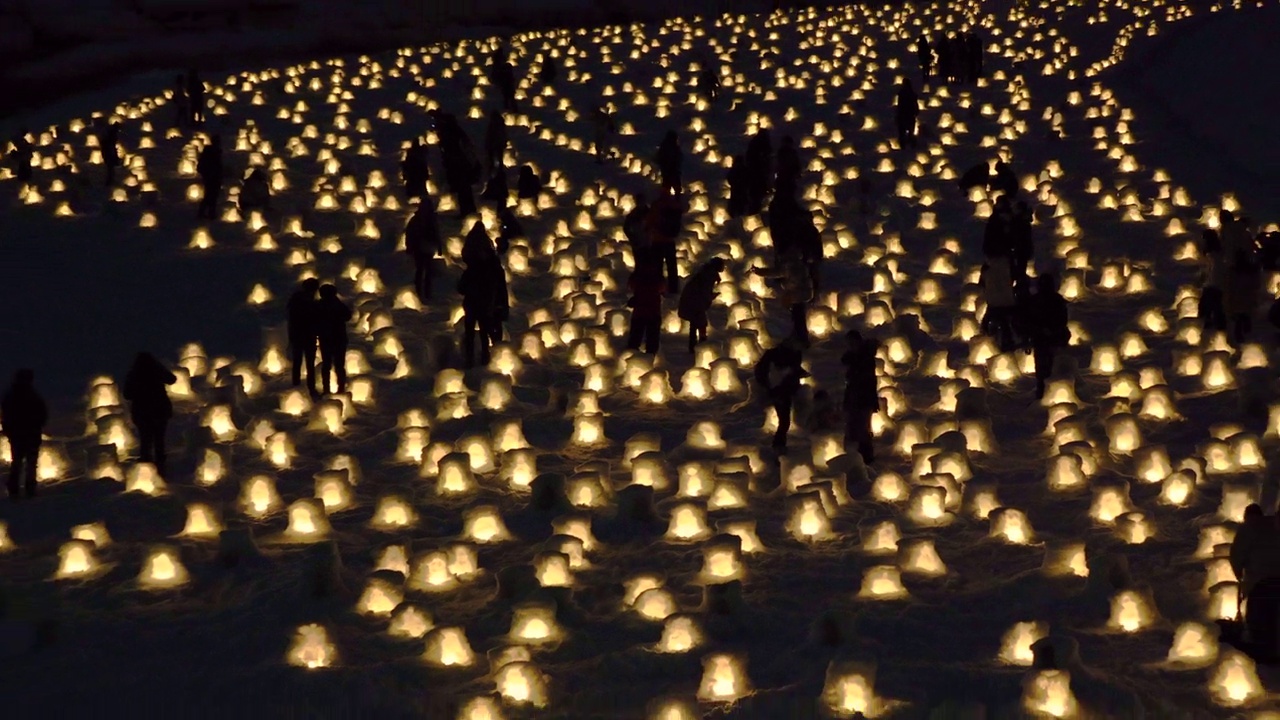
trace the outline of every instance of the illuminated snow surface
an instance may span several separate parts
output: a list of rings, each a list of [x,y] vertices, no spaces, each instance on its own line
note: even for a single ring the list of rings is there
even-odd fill
[[[972,9],[821,10],[518,36],[511,42],[524,83],[507,161],[551,174],[546,208],[518,207],[528,238],[511,249],[512,339],[487,368],[443,373],[460,308],[454,289],[464,228],[453,210],[442,211],[449,256],[433,301],[417,310],[399,235],[411,210],[396,188],[400,149],[436,104],[457,114],[479,148],[495,94],[481,72],[488,40],[212,77],[210,130],[223,134],[231,187],[248,165],[264,164],[280,181],[273,214],[200,221],[189,192],[198,141],[167,134],[173,112],[160,85],[32,127],[42,162],[30,190],[4,172],[4,254],[21,262],[0,287],[6,330],[1,372],[31,364],[56,410],[37,501],[0,507],[0,683],[10,717],[154,709],[163,715],[675,718],[715,712],[746,718],[787,718],[820,713],[923,717],[936,710],[1090,717],[1196,717],[1280,710],[1280,678],[1217,646],[1212,620],[1236,614],[1232,570],[1214,555],[1262,489],[1280,426],[1270,382],[1274,343],[1264,327],[1238,356],[1194,322],[1196,263],[1187,245],[1237,203],[1263,225],[1276,215],[1236,168],[1255,161],[1228,118],[1195,124],[1195,137],[1218,133],[1226,167],[1189,176],[1176,121],[1147,124],[1160,92],[1184,116],[1203,106],[1179,94],[1240,87],[1237,35],[1277,21],[1277,8],[1047,3],[1052,9],[969,15]],[[724,162],[765,122],[800,145],[803,198],[819,215],[828,258],[809,359],[817,386],[839,397],[843,330],[867,327],[884,341],[878,463],[863,479],[836,436],[793,431],[790,456],[778,468],[766,449],[765,413],[749,392],[751,359],[790,329],[786,314],[745,271],[768,260],[768,231],[727,218]],[[959,173],[1006,150],[1036,211],[1037,265],[1063,272],[1075,334],[1043,405],[1031,401],[1030,357],[1003,355],[977,332],[979,244],[989,198],[957,190]],[[730,258],[708,345],[689,356],[671,298],[657,367],[623,353],[628,252],[620,233],[632,192],[653,190],[652,154],[663,131],[681,130],[690,198],[681,275],[715,254]],[[315,403],[289,386],[282,334],[284,304],[300,276],[333,280],[353,307],[350,397]],[[899,76],[918,77],[912,38],[976,20],[989,48],[986,82],[923,92],[926,136],[917,151],[894,149],[891,103]],[[140,347],[181,369],[167,478],[135,463],[117,382]],[[125,160],[116,197],[104,191],[85,123],[94,112],[120,116]],[[602,99],[617,110],[619,155],[595,165],[590,111]],[[716,106],[697,104],[696,65],[737,48]],[[1111,83],[1131,52],[1143,54],[1146,80]],[[542,57],[554,50],[563,69],[554,90],[536,80]],[[1045,641],[1055,648],[1057,670],[1031,667]]]

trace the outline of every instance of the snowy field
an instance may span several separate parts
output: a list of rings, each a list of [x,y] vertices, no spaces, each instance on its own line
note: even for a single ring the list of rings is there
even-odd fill
[[[496,94],[479,71],[490,42],[467,41],[209,78],[232,177],[264,164],[280,184],[273,214],[241,218],[227,200],[216,222],[196,221],[194,156],[203,139],[172,132],[163,76],[60,104],[46,123],[31,122],[42,164],[28,189],[4,170],[0,380],[29,365],[56,411],[37,500],[0,506],[0,682],[8,716],[567,718],[1048,717],[1280,717],[1280,679],[1217,641],[1214,620],[1236,616],[1234,577],[1214,547],[1229,542],[1250,500],[1277,501],[1265,468],[1280,461],[1271,330],[1235,353],[1195,322],[1195,237],[1237,203],[1264,224],[1276,210],[1251,183],[1274,152],[1255,120],[1211,122],[1203,108],[1225,103],[1160,78],[1164,68],[1196,78],[1239,77],[1247,50],[1205,29],[1276,28],[1280,7],[1099,4],[983,14],[974,2],[900,9],[843,8],[516,36],[523,108],[512,120],[508,165],[531,163],[553,178],[546,207],[519,207],[529,240],[510,251],[511,338],[486,369],[458,370],[460,217],[444,210],[450,260],[432,305],[416,305],[400,232],[411,210],[395,187],[400,150],[436,106],[457,113],[478,145]],[[826,291],[811,312],[813,386],[839,395],[843,331],[863,328],[884,340],[878,461],[870,470],[844,454],[841,436],[793,430],[790,455],[779,464],[766,447],[770,420],[751,391],[751,360],[790,330],[786,314],[747,270],[769,258],[767,229],[727,218],[724,162],[761,126],[795,136],[807,165],[802,194],[823,219]],[[978,331],[980,242],[990,198],[957,190],[959,173],[1005,152],[1036,207],[1037,268],[1059,271],[1071,304],[1073,339],[1043,405],[1033,401],[1029,356],[1003,355]],[[620,230],[633,193],[653,188],[652,153],[667,128],[681,129],[692,206],[682,247],[682,274],[714,255],[730,258],[708,343],[689,355],[672,300],[657,363],[622,350],[629,252]],[[358,311],[351,333],[351,395],[315,404],[289,387],[282,335],[284,304],[298,279],[312,275],[335,282]],[[895,148],[891,104],[899,77],[917,77],[913,37],[978,24],[989,48],[987,81],[923,92],[926,138],[917,152]],[[137,349],[151,349],[182,375],[164,481],[137,464],[117,385]],[[97,113],[121,118],[127,173],[108,193],[85,123]],[[590,110],[603,99],[618,111],[620,154],[601,167],[592,162]],[[697,103],[697,67],[718,55],[726,74],[719,104]],[[534,79],[546,52],[559,53],[563,77],[553,90]],[[1047,636],[1061,671],[1033,670],[1031,643]],[[1221,167],[1186,141],[1225,148]]]

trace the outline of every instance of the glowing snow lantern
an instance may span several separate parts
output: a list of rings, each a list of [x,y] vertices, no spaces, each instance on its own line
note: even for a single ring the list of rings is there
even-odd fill
[[[55,577],[59,579],[71,579],[83,577],[90,575],[99,567],[98,562],[93,554],[93,543],[83,540],[72,540],[63,544],[59,550],[59,564]]]
[[[1149,520],[1142,512],[1128,512],[1116,518],[1116,529],[1121,538],[1131,544],[1141,544],[1154,535],[1154,531]]]
[[[399,588],[386,580],[375,577],[368,584],[357,602],[357,611],[363,614],[378,616],[389,616],[392,612],[403,600],[403,594]]]
[[[531,604],[514,608],[509,638],[516,642],[536,644],[551,642],[560,638],[562,634],[557,624],[555,616],[555,609],[553,605]]]
[[[797,539],[808,542],[830,539],[832,535],[830,521],[820,496],[815,493],[807,493],[794,497],[789,515],[788,528]]]
[[[1112,629],[1128,633],[1138,632],[1151,624],[1153,617],[1153,612],[1145,598],[1137,592],[1132,590],[1125,590],[1116,594],[1111,601],[1111,615],[1107,625]]]
[[[217,537],[222,532],[222,525],[214,509],[204,503],[192,503],[187,506],[187,518],[180,536],[185,537],[205,539]]]
[[[264,475],[259,475],[251,478],[244,484],[240,498],[240,504],[245,513],[256,519],[265,518],[279,508],[281,501],[272,478]]]
[[[1258,677],[1254,661],[1242,652],[1229,648],[1222,655],[1209,682],[1211,693],[1219,704],[1229,707],[1237,707],[1247,704],[1264,694],[1264,690]]]
[[[325,471],[315,474],[315,497],[321,500],[326,512],[335,512],[348,508],[351,503],[351,488],[348,478],[350,474],[340,471]]]
[[[464,514],[464,536],[483,544],[500,542],[511,537],[496,507],[486,505],[469,509]]]
[[[310,669],[329,667],[336,660],[336,651],[334,647],[329,641],[326,631],[322,626],[314,624],[300,626],[296,632],[293,644],[288,654],[288,661],[293,665]]]
[[[1118,455],[1130,455],[1141,446],[1141,435],[1136,419],[1133,415],[1125,413],[1114,415],[1106,420],[1106,426],[1111,453]]]
[[[154,465],[150,463],[139,463],[131,467],[126,477],[125,492],[135,492],[154,497],[162,495],[166,492],[166,487]]]
[[[591,446],[600,444],[606,441],[604,433],[604,417],[603,413],[586,413],[573,417],[573,429],[571,437],[571,442],[577,445]]]
[[[742,697],[750,692],[750,686],[743,661],[732,655],[718,652],[703,659],[703,673],[698,692],[698,699],[704,702],[732,702]]]
[[[1035,716],[1067,719],[1077,717],[1078,705],[1070,686],[1070,676],[1067,671],[1055,669],[1037,671],[1025,684],[1023,694],[1023,707]]]
[[[741,578],[744,570],[741,558],[741,541],[738,537],[731,535],[721,535],[703,547],[703,564],[702,577],[709,582],[720,582]]]
[[[228,442],[234,439],[238,431],[232,419],[230,406],[221,405],[210,408],[206,413],[203,424],[207,427],[218,442]]]
[[[991,522],[991,536],[1015,544],[1027,544],[1031,542],[1033,537],[1033,532],[1026,516],[1022,511],[1012,508],[1001,508],[991,513],[989,518]]]
[[[495,681],[499,694],[508,703],[519,706],[545,707],[547,703],[546,679],[535,666],[528,662],[511,662],[500,667],[495,673]]]
[[[387,531],[410,526],[416,523],[417,517],[416,512],[408,502],[397,496],[389,495],[381,498],[377,505],[371,525],[376,529]]]
[[[1214,391],[1230,388],[1234,385],[1234,375],[1228,363],[1228,358],[1225,353],[1217,352],[1205,353],[1201,374],[1201,380],[1205,390]]]
[[[437,493],[441,495],[458,495],[472,492],[476,489],[477,485],[471,466],[471,456],[467,453],[455,453],[446,454],[439,462],[439,474],[437,482]]]
[[[859,597],[870,599],[883,600],[901,599],[907,597],[907,592],[902,583],[899,568],[892,566],[882,565],[868,568],[863,576]]]
[[[1186,664],[1192,666],[1204,666],[1218,657],[1218,642],[1216,629],[1212,630],[1201,623],[1193,622],[1186,622],[1177,627],[1168,655],[1168,660],[1172,663]]]
[[[640,593],[635,599],[633,607],[638,614],[651,621],[662,621],[679,611],[674,597],[665,588],[657,587],[652,587]]]
[[[181,562],[176,549],[167,547],[159,547],[152,550],[144,563],[143,568],[138,579],[141,586],[150,589],[166,589],[180,586],[186,583],[189,577],[186,569]]]
[[[430,615],[426,612],[413,605],[402,604],[394,614],[388,627],[388,634],[398,638],[421,639],[433,628],[434,624]]]
[[[544,587],[571,587],[574,582],[568,557],[562,553],[545,553],[538,556],[535,560],[535,574],[540,584]]]
[[[527,490],[537,474],[536,452],[530,448],[523,448],[509,451],[503,455],[502,464],[500,475],[508,481],[512,489],[521,490]]]
[[[707,524],[705,509],[693,503],[682,503],[672,507],[666,538],[670,541],[692,541],[704,539],[710,535],[710,530]]]
[[[444,668],[451,667],[468,667],[474,663],[474,653],[463,630],[457,627],[434,628],[426,637],[424,659],[431,665]]]
[[[908,514],[915,522],[926,525],[935,524],[946,522],[948,514],[946,508],[946,488],[933,486],[918,486],[911,492]]]
[[[946,566],[939,555],[931,539],[920,539],[902,546],[901,551],[900,567],[903,572],[930,577],[945,575],[947,571]]]
[[[329,524],[325,514],[323,504],[311,498],[304,498],[296,501],[289,506],[287,513],[289,522],[286,534],[291,537],[299,539],[313,539],[325,536],[329,531]]]

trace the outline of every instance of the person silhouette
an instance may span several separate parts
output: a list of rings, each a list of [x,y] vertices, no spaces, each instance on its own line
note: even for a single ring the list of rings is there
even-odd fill
[[[899,147],[904,148],[908,145],[915,148],[916,144],[917,120],[920,111],[919,102],[909,79],[904,79],[898,89],[895,104],[895,122],[898,135]]]
[[[288,301],[287,310],[288,334],[291,357],[293,386],[297,387],[301,384],[304,368],[310,393],[314,397],[318,396],[318,392],[315,374],[317,339],[317,304],[316,295],[320,285],[316,277],[303,280]]]
[[[411,198],[424,198],[427,193],[427,182],[429,178],[429,168],[427,150],[421,143],[420,139],[415,137],[405,152],[404,158],[401,164],[401,174],[405,189],[406,197]]]
[[[198,216],[216,220],[217,206],[222,187],[224,170],[220,137],[214,134],[209,145],[202,149],[197,162],[197,172],[201,179],[203,195],[198,211]]]
[[[17,500],[23,484],[28,497],[35,496],[37,485],[37,466],[43,431],[48,421],[48,409],[44,400],[34,388],[34,372],[30,369],[20,369],[14,375],[11,385],[0,401],[0,430],[8,440],[12,457],[8,482],[8,494],[11,499]]]
[[[15,135],[12,141],[13,151],[11,156],[17,180],[22,184],[30,184],[33,175],[32,162],[34,150],[32,144],[27,138],[28,130],[22,127]]]
[[[163,478],[166,471],[165,437],[167,424],[173,413],[173,408],[166,387],[176,382],[176,376],[149,353],[139,351],[126,377],[123,392],[124,398],[130,402],[131,417],[139,435],[139,458],[141,462],[152,462]]]
[[[330,393],[331,376],[336,377],[336,393],[345,392],[346,384],[345,354],[348,344],[347,330],[346,326],[352,317],[352,309],[339,299],[336,287],[327,283],[319,287],[320,298],[316,306],[316,328],[320,351],[320,364],[323,391],[326,395]]]
[[[678,316],[689,323],[688,347],[692,354],[698,342],[707,340],[708,313],[715,299],[715,286],[719,282],[721,273],[725,270],[725,260],[715,256],[691,275],[685,285],[678,302]]]
[[[654,157],[658,165],[661,177],[661,187],[663,191],[667,191],[677,195],[682,192],[682,183],[681,179],[683,160],[683,154],[679,144],[678,135],[673,129],[666,133]]]
[[[191,121],[192,125],[199,125],[205,121],[205,88],[196,69],[191,69],[187,75],[187,93],[190,105]]]
[[[414,266],[414,289],[420,300],[427,300],[431,297],[433,282],[433,262],[441,253],[441,241],[435,204],[434,200],[429,196],[424,196],[405,228],[406,253],[410,256]]]
[[[100,150],[105,168],[105,185],[110,188],[114,183],[116,168],[120,166],[121,160],[118,147],[120,127],[120,122],[111,122],[104,127],[99,136]]]

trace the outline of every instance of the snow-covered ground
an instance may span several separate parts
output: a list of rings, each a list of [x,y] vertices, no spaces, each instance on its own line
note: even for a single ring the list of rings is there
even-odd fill
[[[1260,223],[1275,217],[1237,170],[1185,161],[1187,136],[1210,138],[1247,168],[1256,125],[1186,121],[1211,100],[1173,99],[1157,68],[1185,73],[1180,88],[1214,88],[1203,76],[1230,75],[1244,50],[1226,42],[1188,62],[1211,27],[1275,27],[1277,8],[1134,11],[1112,4],[1044,11],[1062,35],[1016,30],[1024,15],[977,15],[993,52],[982,85],[926,91],[927,142],[916,153],[893,148],[890,107],[898,76],[917,73],[909,41],[922,27],[960,29],[962,11],[849,8],[518,37],[513,44],[526,85],[508,159],[555,175],[549,207],[524,213],[529,242],[513,249],[511,343],[489,368],[456,372],[457,260],[463,221],[444,211],[451,257],[435,301],[423,310],[404,302],[410,275],[398,238],[409,211],[394,188],[400,145],[423,130],[427,105],[479,118],[496,100],[475,68],[488,46],[472,41],[211,78],[232,175],[264,162],[287,183],[268,217],[199,222],[187,193],[196,139],[170,135],[163,75],[63,103],[28,121],[52,167],[37,170],[34,193],[5,178],[0,378],[30,365],[56,410],[42,497],[0,508],[12,545],[0,555],[0,681],[8,717],[69,715],[499,717],[463,706],[487,697],[508,717],[812,717],[865,706],[873,717],[1018,717],[1027,687],[1062,679],[1029,669],[1029,640],[1048,632],[1083,717],[1274,717],[1280,680],[1268,674],[1242,704],[1226,696],[1249,688],[1232,652],[1211,643],[1214,618],[1233,615],[1231,573],[1211,548],[1228,540],[1249,498],[1276,501],[1264,467],[1280,460],[1268,413],[1276,348],[1267,329],[1238,355],[1194,329],[1195,262],[1176,259],[1232,191]],[[801,142],[806,200],[824,219],[827,289],[811,320],[823,337],[808,354],[816,388],[838,395],[843,329],[867,329],[885,341],[878,461],[864,479],[835,434],[794,430],[788,460],[774,465],[746,359],[787,332],[787,317],[745,271],[768,257],[767,232],[726,219],[723,162],[761,121]],[[1005,147],[1037,208],[1037,266],[1065,274],[1076,337],[1045,407],[1032,402],[1028,357],[1001,355],[976,331],[978,244],[989,199],[958,192],[954,177]],[[663,131],[681,129],[692,198],[682,272],[717,254],[730,259],[709,345],[691,358],[672,314],[655,373],[621,349],[629,252],[618,240],[630,194],[652,187],[651,155]],[[330,278],[358,309],[349,363],[357,380],[340,433],[329,410],[292,393],[278,356],[284,303],[298,278]],[[194,375],[173,424],[166,491],[108,478],[139,473],[112,384],[143,347]],[[97,111],[120,115],[129,172],[118,199],[105,191],[81,122]],[[722,653],[741,663],[751,690],[736,703],[694,702],[705,669]],[[323,540],[286,532],[324,482],[351,479],[351,504],[331,507]],[[620,157],[594,165],[588,111],[603,98],[618,109]],[[75,527],[104,525],[87,577],[53,579]],[[299,627],[319,625],[335,651],[324,668],[298,668],[287,659]],[[173,549],[191,577],[178,588],[152,589],[139,579],[157,545]],[[750,539],[735,583],[707,575],[703,557],[726,544],[716,531]],[[463,629],[475,660],[449,669],[434,666],[437,633],[416,638],[429,626]],[[719,105],[696,104],[694,66],[718,54],[729,75]],[[540,644],[511,632],[530,604],[552,608],[562,636]],[[231,532],[220,540],[182,533],[197,503],[209,506]],[[539,55],[557,49],[565,66],[554,90],[538,84]],[[547,684],[546,708],[522,709],[510,698],[540,676]],[[474,515],[486,506],[499,512],[511,538],[492,543]],[[377,524],[396,498],[416,516],[407,528]],[[689,621],[699,630],[695,648],[658,653]],[[575,443],[574,426],[602,419],[604,444]],[[1087,73],[1139,25],[1116,67]],[[254,511],[263,476],[279,493],[263,514]],[[905,596],[870,598],[898,572]],[[230,407],[234,428],[205,426],[217,407]],[[1134,56],[1150,68],[1141,86],[1124,72]],[[1169,664],[1173,646],[1201,655],[1199,663]],[[1157,100],[1184,113],[1178,122],[1155,118]],[[871,185],[870,214],[857,210],[862,178]],[[660,714],[667,699],[689,703],[689,714]],[[826,538],[796,538],[828,518]],[[569,578],[554,578],[564,554],[575,562]],[[866,707],[857,672],[880,698]],[[921,510],[931,499],[946,503],[946,517]],[[484,121],[466,119],[477,143]],[[650,402],[668,384],[677,397]],[[1047,690],[1046,710],[1066,697]]]

